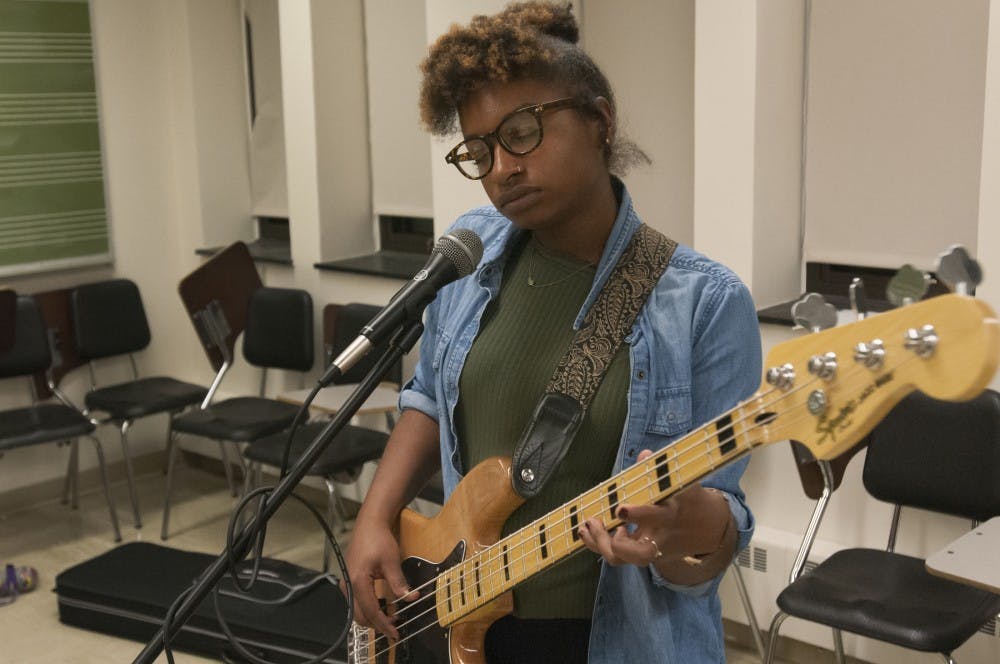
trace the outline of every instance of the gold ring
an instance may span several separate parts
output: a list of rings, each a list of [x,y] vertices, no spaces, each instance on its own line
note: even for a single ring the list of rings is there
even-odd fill
[[[654,540],[647,536],[642,536],[639,541],[643,543],[647,543],[651,544],[655,550],[654,559],[655,561],[663,556],[662,552],[657,544]]]

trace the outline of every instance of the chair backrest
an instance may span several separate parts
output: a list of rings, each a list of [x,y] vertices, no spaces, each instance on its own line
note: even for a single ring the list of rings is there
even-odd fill
[[[789,440],[796,466],[805,495],[813,500],[818,499],[822,496],[825,486],[823,473],[818,462],[808,447],[797,441]],[[867,446],[869,437],[865,437],[852,447],[828,462],[832,481],[831,492],[839,488],[843,480],[847,467],[855,455]]]
[[[355,303],[347,304],[327,304],[323,310],[324,363],[325,367],[352,342],[357,338],[363,326],[369,322],[382,308],[374,305]],[[385,353],[388,347],[388,339],[381,344],[377,345],[345,374],[333,382],[337,384],[359,383],[374,365]],[[385,376],[385,380],[401,385],[402,371],[401,362],[397,362]]]
[[[6,288],[0,288],[0,351],[5,350],[13,345],[13,330],[16,308],[16,302],[17,298],[16,294],[13,290]]]
[[[247,308],[245,336],[243,342],[243,353],[248,362],[260,367],[304,371],[311,370],[314,360],[313,308],[311,296],[305,290],[261,287],[251,295]]]
[[[47,369],[52,361],[44,324],[37,304],[31,296],[22,295],[17,297],[13,323],[13,344],[5,350],[0,351],[0,378],[31,375]]]
[[[146,315],[139,290],[135,283],[127,279],[113,279],[79,286],[72,290],[71,297],[76,344],[80,357],[86,361],[140,351],[149,345],[151,338]]]
[[[971,401],[958,403],[939,401],[917,392],[903,399],[871,433],[862,481],[869,493],[879,500],[983,521],[1000,514],[1000,394],[992,390],[988,390]]]
[[[222,250],[182,279],[178,287],[181,299],[201,339],[206,353],[213,368],[217,371],[221,369],[225,360],[225,355],[214,343],[204,328],[204,319],[221,316],[226,351],[231,359],[236,340],[246,327],[247,306],[251,295],[263,284],[246,244],[237,242]]]

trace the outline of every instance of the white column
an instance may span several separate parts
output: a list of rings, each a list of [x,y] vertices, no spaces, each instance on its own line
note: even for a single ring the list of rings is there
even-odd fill
[[[462,177],[454,167],[445,163],[444,157],[458,139],[454,137],[443,139],[431,137],[431,172],[435,234],[438,235],[454,221],[457,216],[472,208],[490,203],[481,184]],[[426,20],[428,44],[432,43],[454,23],[466,24],[474,15],[495,13],[503,9],[506,3],[502,0],[426,0]]]
[[[984,281],[977,290],[977,295],[991,304],[995,310],[1000,310],[1000,185],[1000,85],[1000,0],[991,0],[988,31],[982,161],[978,231],[978,259],[984,271]],[[993,389],[1000,389],[1000,377],[994,377]]]
[[[697,0],[695,17],[694,152],[694,247],[730,267],[747,283],[760,307],[795,297],[799,291],[799,195],[800,183],[803,5],[801,0],[761,3],[724,0]]]

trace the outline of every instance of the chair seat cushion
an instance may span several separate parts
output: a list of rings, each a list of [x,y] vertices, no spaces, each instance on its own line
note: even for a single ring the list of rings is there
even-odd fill
[[[98,410],[108,413],[113,420],[129,420],[157,413],[176,411],[201,402],[207,393],[207,388],[167,377],[149,377],[96,389],[88,393],[85,398],[86,407],[91,411]]]
[[[78,411],[62,404],[52,403],[10,410],[0,411],[0,450],[71,439],[90,433],[95,429],[95,425]]]
[[[368,428],[346,425],[329,444],[309,470],[309,475],[327,477],[381,457],[388,439],[387,433]],[[280,468],[287,438],[287,431],[266,437],[251,444],[244,451],[244,456],[249,460]],[[293,464],[315,439],[328,423],[323,421],[314,421],[299,427],[295,433],[289,456],[289,463]]]
[[[778,606],[789,615],[925,652],[951,652],[973,635],[986,621],[1000,612],[1000,596],[932,575],[926,571],[923,560],[901,554],[869,549],[847,549],[834,554],[810,572],[801,576],[777,597]]]
[[[298,406],[266,398],[252,397],[238,397],[216,403],[203,410],[195,410],[185,413],[174,419],[174,431],[197,435],[217,440],[226,440],[236,442],[244,442],[253,441],[273,433],[281,431],[289,427],[298,411]]]

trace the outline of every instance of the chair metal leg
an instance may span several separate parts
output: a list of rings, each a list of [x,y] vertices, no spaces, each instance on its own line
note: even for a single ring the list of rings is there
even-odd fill
[[[223,441],[217,441],[219,445],[222,462],[228,485],[232,496],[235,498],[238,494],[228,456],[228,452]]]
[[[842,636],[841,630],[834,628],[833,633],[834,651],[836,664],[844,664],[845,660]]]
[[[168,530],[171,501],[172,486],[178,447],[175,439],[168,447],[169,451],[167,461],[167,470],[163,513],[160,538],[163,540],[168,540]]]
[[[765,646],[763,638],[761,634],[754,610],[750,601],[748,592],[740,569],[735,559],[730,566],[734,574],[734,578],[747,619],[752,636],[759,655],[763,661],[765,654]]]
[[[133,511],[135,526],[137,529],[142,527],[141,517],[134,478],[133,467],[130,452],[128,445],[128,430],[133,422],[130,420],[124,420],[121,424],[120,430],[122,450],[124,459],[129,493]]]
[[[943,658],[947,664],[956,664],[955,661],[951,655],[952,654],[946,653],[940,653]]]
[[[69,441],[70,448],[70,452],[67,464],[67,468],[61,500],[61,504],[69,504],[70,500],[71,492],[76,492],[75,483],[77,478],[76,471],[78,460],[78,440]]]
[[[174,443],[173,426],[173,421],[175,413],[171,412],[168,417],[167,437],[165,451],[165,460],[162,472],[166,475],[169,458]]]
[[[778,632],[781,625],[789,615],[779,610],[772,620],[769,630],[767,654],[762,664],[772,664],[777,646],[778,638]]]
[[[114,541],[119,543],[122,539],[115,507],[112,497],[105,463],[105,459],[102,447],[99,438],[92,436],[87,436],[93,441],[98,459],[98,463],[112,525],[115,537]]]

